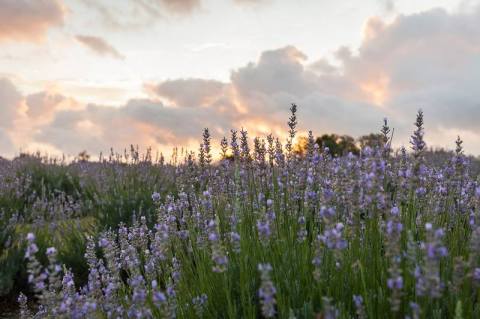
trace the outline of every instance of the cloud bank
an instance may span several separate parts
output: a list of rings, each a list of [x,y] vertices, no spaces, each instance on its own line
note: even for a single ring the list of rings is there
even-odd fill
[[[229,81],[224,82],[199,78],[170,79],[159,83],[144,83],[149,97],[129,100],[123,105],[81,105],[71,98],[49,92],[41,92],[25,97],[9,82],[0,81],[0,101],[9,120],[0,121],[0,128],[21,139],[12,140],[14,147],[26,148],[45,144],[49,149],[75,154],[84,149],[94,154],[112,147],[120,149],[131,144],[138,144],[143,147],[151,146],[165,151],[175,146],[186,146],[196,150],[203,127],[209,127],[216,139],[228,134],[231,128],[247,127],[251,135],[273,133],[284,137],[289,104],[295,101],[300,107],[299,118],[301,130],[313,129],[315,134],[330,133],[350,134],[356,136],[378,130],[383,118],[388,117],[395,130],[396,145],[408,145],[408,137],[412,130],[416,111],[421,107],[426,115],[427,142],[433,145],[450,146],[458,133],[463,137],[468,152],[480,154],[480,133],[477,128],[477,122],[480,117],[480,91],[476,88],[480,80],[480,11],[451,14],[439,8],[417,14],[397,16],[392,22],[388,23],[374,16],[366,22],[362,45],[356,51],[346,47],[337,48],[334,58],[321,57],[310,60],[299,48],[288,46],[263,52],[257,60],[232,71]],[[30,130],[23,129],[23,134],[14,134],[19,129],[19,123]]]

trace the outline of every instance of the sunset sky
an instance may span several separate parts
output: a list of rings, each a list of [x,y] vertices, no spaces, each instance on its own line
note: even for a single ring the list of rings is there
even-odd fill
[[[233,128],[246,128],[254,135],[275,134],[284,138],[289,105],[294,102],[299,105],[300,132],[312,129],[314,134],[335,133],[358,136],[378,130],[386,116],[395,130],[395,146],[407,145],[417,110],[421,107],[425,112],[427,144],[453,148],[456,136],[460,134],[468,153],[480,155],[480,1],[412,0],[341,0],[4,0],[0,1],[0,156],[11,157],[22,151],[40,151],[56,154],[76,155],[83,149],[94,155],[112,148],[119,150],[134,144],[168,153],[174,145],[196,149],[204,126],[210,128],[216,143]]]

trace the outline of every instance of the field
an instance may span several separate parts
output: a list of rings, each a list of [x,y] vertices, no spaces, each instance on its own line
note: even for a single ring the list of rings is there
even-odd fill
[[[289,122],[289,137],[285,145],[273,137],[251,139],[246,131],[232,131],[230,138],[221,140],[222,160],[213,160],[211,135],[205,130],[200,150],[169,162],[148,152],[143,156],[134,148],[122,155],[112,154],[96,162],[78,161],[70,164],[29,156],[1,163],[0,204],[0,294],[7,304],[18,303],[18,314],[23,318],[127,318],[413,318],[480,318],[480,184],[463,152],[461,139],[457,139],[455,152],[445,161],[438,163],[427,159],[423,127],[423,115],[420,111],[412,129],[411,150],[391,148],[391,131],[386,120],[380,131],[383,142],[380,147],[365,147],[356,155],[332,156],[327,148],[319,147],[311,133],[303,150],[295,149],[296,109],[293,105]]]

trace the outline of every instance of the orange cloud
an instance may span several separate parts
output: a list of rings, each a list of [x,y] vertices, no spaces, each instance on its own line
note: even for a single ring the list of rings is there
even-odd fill
[[[61,0],[37,0],[33,1],[17,0],[0,1],[0,41],[30,41],[37,42],[43,40],[49,28],[56,26],[62,25],[66,14],[66,10]]]
[[[35,93],[25,96],[25,101],[26,109],[25,114],[27,117],[30,125],[34,126],[43,125],[51,122],[57,112],[63,110],[76,110],[82,107],[77,101],[72,98],[68,98],[61,94],[54,91],[40,91],[42,92]]]
[[[373,80],[368,80],[360,84],[360,86],[363,91],[367,96],[367,99],[372,103],[378,106],[383,106],[387,99],[389,94],[388,88],[389,82],[389,77],[383,75]]]
[[[368,41],[373,39],[385,29],[385,24],[383,20],[379,17],[374,16],[368,19],[364,25],[363,34],[364,41]]]

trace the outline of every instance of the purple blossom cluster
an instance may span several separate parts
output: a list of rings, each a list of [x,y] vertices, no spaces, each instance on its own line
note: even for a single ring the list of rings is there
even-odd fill
[[[270,273],[272,270],[271,264],[258,264],[258,270],[261,275],[261,285],[258,291],[258,295],[261,301],[261,309],[262,315],[266,318],[270,318],[274,317],[276,313],[275,306],[276,302],[275,298],[276,290],[274,285],[270,277]]]

